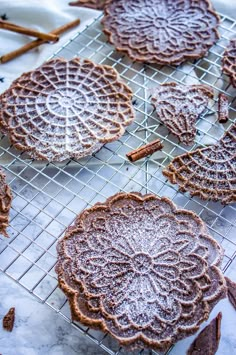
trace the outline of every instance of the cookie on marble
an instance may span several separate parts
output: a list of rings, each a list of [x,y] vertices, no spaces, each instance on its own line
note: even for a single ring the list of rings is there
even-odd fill
[[[69,2],[69,5],[73,6],[77,6],[86,7],[94,9],[101,10],[104,8],[106,0],[77,0],[79,1],[75,1]]]
[[[132,106],[132,93],[128,86],[122,81],[115,69],[109,66],[96,64],[89,60],[82,60],[75,58],[70,60],[62,59],[52,59],[33,71],[25,73],[13,82],[9,89],[0,97],[1,107],[0,130],[8,135],[14,147],[27,152],[32,158],[51,161],[61,161],[71,158],[78,159],[96,152],[106,143],[116,140],[123,134],[127,125],[131,124],[134,119],[134,112]]]
[[[132,60],[141,62],[178,65],[186,61],[203,57],[219,37],[217,29],[219,22],[219,17],[214,10],[209,0],[173,0],[108,0],[104,10],[105,13],[102,21],[105,33],[108,35],[109,42],[113,44],[117,50],[126,53]]]
[[[197,196],[204,200],[220,201],[223,204],[227,204],[236,202],[236,127],[235,122],[227,132],[223,136],[218,143],[205,148],[197,149],[194,151],[188,152],[174,158],[168,166],[163,170],[163,174],[167,177],[172,184],[178,184],[180,191],[184,192],[188,191],[191,196]]]
[[[118,193],[102,203],[98,203],[78,216],[73,226],[69,227],[64,236],[57,245],[58,257],[56,268],[59,286],[67,296],[70,304],[72,319],[80,322],[87,326],[107,332],[129,350],[140,348],[150,348],[158,350],[165,350],[175,342],[196,332],[203,321],[207,319],[213,307],[226,293],[225,280],[220,268],[223,252],[220,246],[208,233],[202,220],[193,212],[179,209],[167,198],[160,198],[154,195],[142,195],[138,193]]]
[[[234,39],[230,41],[230,42],[224,53],[223,60],[223,72],[227,75],[229,76],[232,86],[234,86],[236,89],[236,39]]]
[[[195,124],[197,119],[207,107],[209,100],[213,98],[214,94],[212,88],[204,85],[183,85],[172,82],[161,85],[153,90],[152,99],[152,103],[154,106],[160,120],[174,135],[178,137],[180,142],[189,145],[193,144],[196,134],[196,128]]]
[[[4,173],[0,170],[0,234],[5,235],[3,236],[8,237],[8,234],[6,230],[9,224],[9,216],[12,200],[12,196],[10,188],[6,182],[6,178]]]
[[[201,331],[188,350],[187,355],[215,355],[218,349],[221,336],[221,326],[222,314],[220,311],[217,316],[212,320],[208,326],[207,326]]]
[[[2,321],[3,328],[7,331],[12,332],[14,326],[15,318],[15,307],[11,307],[13,308],[10,308],[8,312],[4,317]]]

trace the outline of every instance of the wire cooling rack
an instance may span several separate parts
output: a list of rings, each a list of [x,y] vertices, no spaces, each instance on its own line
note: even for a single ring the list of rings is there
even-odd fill
[[[225,271],[229,268],[236,255],[236,206],[232,205],[224,207],[218,203],[202,201],[197,198],[190,198],[188,194],[178,192],[177,187],[169,184],[162,174],[162,170],[173,157],[186,151],[185,147],[178,144],[177,140],[158,120],[150,103],[150,90],[158,84],[173,81],[184,83],[201,82],[214,88],[216,93],[225,92],[230,100],[230,120],[223,126],[217,122],[216,101],[212,102],[209,108],[197,123],[198,134],[194,145],[190,149],[216,142],[232,123],[235,117],[236,102],[233,89],[230,85],[228,78],[221,74],[221,58],[230,38],[236,35],[236,21],[222,15],[220,28],[221,38],[211,49],[207,57],[193,62],[188,62],[180,67],[147,65],[134,63],[125,56],[116,52],[112,46],[106,42],[106,38],[101,29],[99,17],[81,33],[73,38],[52,56],[70,58],[77,56],[114,67],[133,90],[134,94],[133,104],[136,110],[136,119],[119,141],[106,145],[95,155],[78,161],[72,160],[59,164],[38,162],[28,158],[26,154],[15,150],[9,143],[5,136],[1,136],[0,163],[5,167],[7,178],[14,195],[9,231],[10,239],[2,238],[0,245],[0,269],[43,302],[55,310],[70,323],[70,317],[68,304],[64,295],[58,287],[54,267],[56,260],[56,244],[66,228],[82,210],[98,201],[103,201],[109,196],[119,191],[136,191],[153,193],[171,198],[177,205],[196,212],[206,223],[213,237],[220,242],[225,250],[223,265]],[[157,137],[161,139],[165,148],[151,157],[134,164],[127,161],[125,153]],[[109,336],[91,330],[77,323],[71,325],[76,327],[109,354],[119,354],[124,353],[117,343],[111,340]]]

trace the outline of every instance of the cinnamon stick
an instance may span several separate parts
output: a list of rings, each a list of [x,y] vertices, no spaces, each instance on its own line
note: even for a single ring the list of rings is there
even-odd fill
[[[18,33],[24,34],[30,36],[36,37],[43,40],[55,42],[59,40],[59,36],[54,34],[50,34],[40,32],[33,29],[28,28],[17,25],[12,24],[5,21],[0,21],[0,29],[2,29]]]
[[[0,63],[4,63],[8,62],[25,53],[32,49],[36,48],[41,45],[47,43],[47,41],[41,39],[37,39],[37,40],[32,41],[23,46],[18,49],[0,57]],[[80,23],[80,19],[77,19],[64,25],[50,32],[50,34],[59,35],[60,35],[69,30],[79,25]]]
[[[226,95],[222,93],[220,93],[218,97],[218,119],[219,123],[226,123],[228,121],[229,111],[229,104],[228,99]]]
[[[151,155],[155,152],[162,149],[163,147],[162,143],[161,143],[160,139],[158,139],[154,141],[145,145],[130,152],[126,154],[127,158],[132,162],[134,162],[145,157],[149,155]]]

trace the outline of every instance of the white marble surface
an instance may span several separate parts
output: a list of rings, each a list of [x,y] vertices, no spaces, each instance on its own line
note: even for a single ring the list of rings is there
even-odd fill
[[[5,275],[1,273],[0,278],[0,321],[7,312],[9,308],[14,306],[16,310],[15,325],[12,332],[7,332],[0,327],[0,354],[5,355],[73,355],[77,354],[82,355],[87,354],[92,355],[106,353],[85,336],[80,333],[55,312],[46,305],[41,303],[27,291],[20,287],[13,281]]]

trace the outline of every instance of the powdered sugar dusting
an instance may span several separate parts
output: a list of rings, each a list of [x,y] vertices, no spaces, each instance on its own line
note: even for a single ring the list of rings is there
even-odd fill
[[[197,317],[199,325],[206,316],[205,303],[206,305],[205,292],[209,293],[216,301],[223,290],[223,275],[218,274],[219,288],[215,290],[213,286],[216,276],[211,280],[210,268],[218,266],[221,260],[222,252],[220,247],[212,238],[207,235],[203,222],[191,212],[176,210],[174,206],[170,200],[147,196],[146,199],[137,194],[118,194],[108,200],[107,205],[95,207],[78,217],[77,222],[81,229],[71,229],[64,239],[60,241],[58,247],[59,257],[57,267],[60,285],[62,280],[66,280],[67,286],[62,288],[66,292],[80,292],[80,297],[83,301],[83,309],[81,309],[82,302],[78,297],[77,310],[73,308],[72,312],[75,319],[81,320],[78,309],[89,319],[88,323],[92,326],[95,319],[100,319],[108,331],[122,342],[122,338],[129,336],[131,344],[134,336],[141,331],[156,341],[156,346],[160,348],[160,340],[165,348],[169,338],[175,339],[180,326],[186,329],[179,337],[184,337],[195,325]],[[198,307],[197,303],[203,306]]]
[[[104,32],[109,35],[110,42],[114,44],[117,49],[125,52],[134,60],[151,63],[168,64],[178,65],[188,59],[201,58],[218,38],[217,27],[219,22],[219,18],[213,10],[211,4],[206,0],[197,0],[199,1],[188,0],[109,0],[105,7],[105,13],[103,21],[104,27]]]
[[[236,126],[234,123],[218,143],[209,147],[189,152],[174,158],[172,162],[163,170],[163,174],[169,178],[172,183],[177,183],[182,191],[189,191],[191,195],[214,201],[220,201],[224,204],[236,202],[236,179],[235,175],[236,167]]]
[[[134,116],[131,100],[132,96],[131,90],[121,81],[117,73],[113,68],[96,64],[88,60],[81,61],[77,58],[69,61],[58,59],[51,60],[32,72],[26,73],[16,80],[2,96],[2,118],[0,127],[9,134],[11,140],[18,148],[28,151],[31,156],[35,158],[60,161],[73,157],[78,158],[91,154],[101,148],[104,143],[118,139],[124,132],[124,127],[132,123]]]
[[[181,142],[188,145],[193,143],[196,133],[195,123],[200,114],[206,109],[210,98],[213,98],[213,92],[211,88],[203,85],[182,85],[174,83],[167,83],[160,86],[154,90],[152,97],[152,102],[154,105],[159,118],[169,129],[172,133],[178,137]]]
[[[225,74],[229,75],[231,82],[231,83],[236,89],[236,39],[232,39],[229,44],[224,54],[223,61],[223,70]]]

